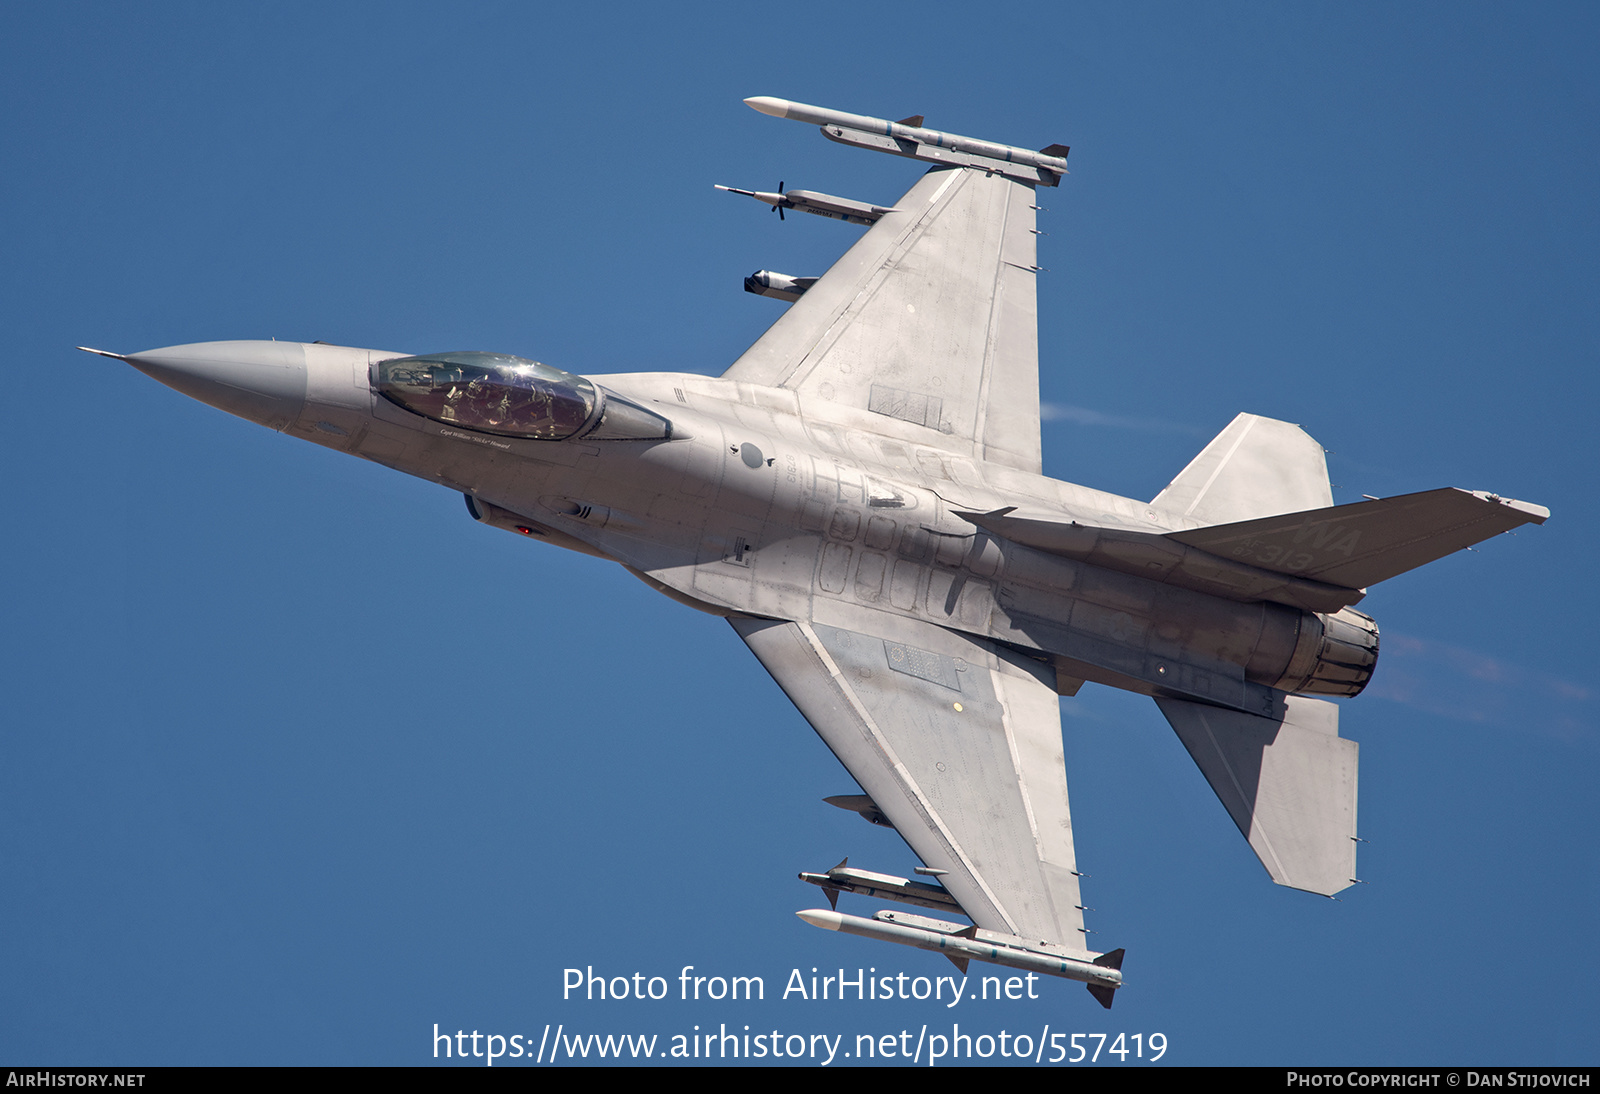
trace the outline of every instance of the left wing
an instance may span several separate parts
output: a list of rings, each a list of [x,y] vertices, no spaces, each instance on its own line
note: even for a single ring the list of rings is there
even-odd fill
[[[875,614],[873,634],[819,624],[732,617],[735,629],[871,799],[927,866],[943,872],[939,879],[978,927],[1086,952],[1061,741],[1059,702],[1050,668],[988,642],[922,622]]]

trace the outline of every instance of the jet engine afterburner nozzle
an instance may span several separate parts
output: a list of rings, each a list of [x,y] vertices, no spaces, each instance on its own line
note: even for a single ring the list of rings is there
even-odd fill
[[[1379,654],[1379,630],[1372,617],[1346,606],[1336,613],[1318,613],[1305,615],[1299,642],[1284,677],[1275,686],[1294,693],[1352,697],[1359,695],[1371,679]]]

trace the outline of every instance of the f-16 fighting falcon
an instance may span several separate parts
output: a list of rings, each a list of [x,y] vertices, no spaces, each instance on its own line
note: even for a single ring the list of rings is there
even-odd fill
[[[973,959],[1082,981],[1106,1008],[1122,983],[1122,950],[1088,950],[1064,766],[1059,701],[1089,681],[1151,696],[1276,884],[1332,896],[1355,879],[1357,743],[1339,735],[1337,698],[1360,694],[1378,660],[1378,626],[1355,608],[1371,585],[1528,522],[1543,523],[1549,510],[1492,493],[1449,488],[1334,506],[1322,447],[1294,424],[1241,413],[1150,501],[1119,497],[1042,475],[1036,315],[1036,192],[1066,176],[1068,148],[1035,151],[926,129],[920,116],[894,122],[759,96],[745,101],[763,114],[815,124],[830,141],[925,162],[926,172],[890,207],[801,190],[733,193],[866,228],[857,242],[820,277],[756,271],[745,288],[791,302],[779,320],[720,376],[654,373],[582,376],[505,352],[458,351],[418,354],[277,341],[231,341],[111,354],[176,390],[245,419],[460,491],[473,518],[496,529],[607,559],[678,602],[725,618],[859,784],[859,792],[829,801],[898,832],[922,862],[920,881],[848,866],[799,876],[826,892],[830,908],[798,912],[816,926],[942,952],[964,970]],[[917,912],[839,913],[841,892],[911,904]]]

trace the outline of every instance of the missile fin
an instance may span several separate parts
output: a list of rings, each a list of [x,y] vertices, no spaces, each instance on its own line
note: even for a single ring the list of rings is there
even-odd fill
[[[1105,953],[1094,959],[1094,964],[1120,971],[1125,954],[1125,948],[1120,948]]]

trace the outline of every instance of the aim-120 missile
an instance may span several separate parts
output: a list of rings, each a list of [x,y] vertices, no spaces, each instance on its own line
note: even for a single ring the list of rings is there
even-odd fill
[[[819,909],[796,912],[803,921],[821,928],[944,953],[965,973],[968,961],[974,960],[1083,982],[1101,1005],[1110,1009],[1116,989],[1122,986],[1121,964],[1125,952],[1120,949],[1096,956],[1071,957],[1051,952],[1022,938],[914,915],[881,911],[870,919]]]
[[[921,128],[921,118],[909,118],[899,122],[853,114],[767,96],[745,98],[745,104],[764,114],[819,125],[825,137],[840,143],[938,163],[981,168],[1032,183],[1055,187],[1067,170],[1066,159],[1069,149],[1057,143],[1037,151]]]

